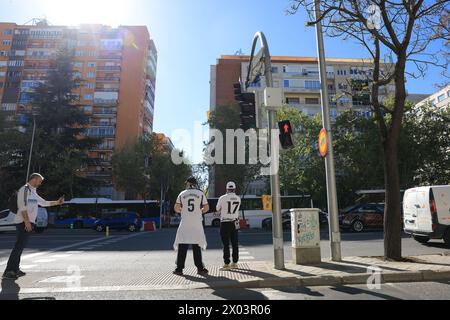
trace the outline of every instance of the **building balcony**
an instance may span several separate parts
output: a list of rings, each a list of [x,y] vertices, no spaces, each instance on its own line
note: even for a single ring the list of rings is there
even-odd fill
[[[96,80],[98,82],[120,82],[120,77],[97,77]]]
[[[98,66],[97,69],[99,71],[121,71],[121,66]]]
[[[117,106],[118,104],[118,100],[116,99],[107,100],[103,99],[94,99],[94,105],[97,106]]]
[[[122,56],[120,55],[100,55],[99,54],[98,59],[107,60],[121,60],[122,58]]]
[[[95,90],[97,92],[119,92],[119,88],[102,88],[96,87]]]
[[[320,88],[314,88],[296,87],[285,87],[283,88],[284,92],[293,93],[320,93]]]

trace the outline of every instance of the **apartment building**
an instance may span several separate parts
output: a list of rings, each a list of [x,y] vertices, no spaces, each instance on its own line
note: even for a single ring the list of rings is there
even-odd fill
[[[446,108],[450,108],[450,84],[448,85],[437,92],[427,97],[416,104],[419,107],[425,105],[423,104],[431,103],[431,105],[437,109]]]
[[[14,23],[0,23],[0,111],[5,113],[6,119],[13,122],[21,106],[30,104],[32,90],[41,83],[46,81],[47,73],[54,68],[54,59],[59,49],[66,48],[73,52],[73,64],[75,75],[83,80],[82,85],[73,92],[78,99],[77,104],[82,105],[85,113],[90,117],[90,124],[86,135],[103,139],[102,143],[89,152],[89,165],[84,172],[88,177],[102,181],[103,188],[98,191],[99,195],[116,198],[118,196],[113,186],[111,158],[114,150],[134,141],[140,136],[153,131],[153,123],[157,62],[157,51],[146,26],[121,26],[117,28],[101,25],[82,25],[77,27],[59,26],[50,26],[44,21],[33,25],[18,25]]]
[[[332,120],[336,119],[339,113],[345,110],[352,109],[368,118],[372,115],[369,90],[372,78],[373,62],[368,59],[345,59],[327,58],[327,83],[329,95],[330,111]],[[298,109],[304,113],[312,116],[321,112],[321,102],[319,72],[317,58],[303,57],[274,56],[271,58],[274,87],[282,88],[284,103]],[[234,102],[233,84],[241,79],[244,81],[247,77],[250,56],[234,55],[223,55],[218,59],[216,64],[211,66],[210,83],[210,110],[213,111],[218,105],[228,105]],[[224,183],[215,179],[214,167],[210,174],[210,188],[209,192],[212,197],[224,193]],[[261,94],[266,86],[263,76],[258,83],[252,85],[248,90]],[[381,88],[380,93],[381,98],[388,96],[395,88],[390,84]],[[250,188],[252,194],[259,194],[265,185],[260,182],[256,182]],[[260,115],[259,121],[263,126],[268,123],[264,115]],[[382,64],[382,70],[389,71],[391,64]]]

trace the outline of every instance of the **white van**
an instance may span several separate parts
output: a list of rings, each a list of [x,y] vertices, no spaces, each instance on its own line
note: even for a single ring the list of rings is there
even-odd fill
[[[0,232],[11,231],[16,231],[15,222],[14,224],[16,215],[9,210],[4,210],[0,212]],[[37,233],[41,233],[47,229],[48,225],[48,214],[46,208],[39,208],[35,226],[34,231]]]
[[[450,185],[444,186],[436,186],[420,187],[407,190],[404,195],[403,205],[404,217],[404,229],[407,234],[411,234],[419,243],[426,243],[431,239],[443,239],[448,247],[450,247]]]

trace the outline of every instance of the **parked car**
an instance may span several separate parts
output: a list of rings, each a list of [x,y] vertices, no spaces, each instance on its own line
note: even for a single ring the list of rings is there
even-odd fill
[[[354,232],[361,232],[368,228],[383,228],[384,224],[384,204],[374,203],[368,203],[364,204],[358,204],[343,210],[341,213],[339,218],[342,229],[349,229]]]
[[[415,188],[407,190],[404,195],[403,205],[404,219],[404,229],[405,233],[412,235],[417,242],[426,243],[431,239],[443,239],[446,245],[450,248],[450,185],[444,186],[432,186]]]
[[[0,232],[9,231],[16,231],[15,223],[15,219],[16,215],[8,209],[9,210],[4,210],[0,212]],[[48,225],[48,214],[46,208],[39,208],[34,230],[37,233],[42,233],[47,229]]]
[[[118,212],[116,213],[112,213],[106,214],[103,218],[96,220],[93,227],[96,231],[101,232],[105,231],[107,226],[110,229],[123,230],[127,230],[131,232],[135,232],[140,231],[143,223],[138,213],[130,212]]]
[[[6,210],[0,211],[0,232],[11,231],[15,231],[16,229],[14,222],[15,218],[15,214],[13,213],[8,209],[9,210]]]
[[[291,216],[290,211],[286,211],[282,213],[282,220],[283,230],[291,230]],[[328,224],[328,213],[321,211],[319,213],[319,219],[320,225],[323,225]],[[263,220],[262,225],[263,229],[267,230],[271,230],[272,228],[272,217]]]

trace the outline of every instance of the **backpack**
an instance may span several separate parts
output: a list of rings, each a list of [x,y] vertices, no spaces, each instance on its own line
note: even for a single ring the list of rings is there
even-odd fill
[[[18,208],[18,191],[14,191],[8,200],[8,209],[13,213],[17,214]],[[27,199],[28,193],[30,190],[28,186],[26,184],[24,192],[24,200],[25,204],[27,203]]]

